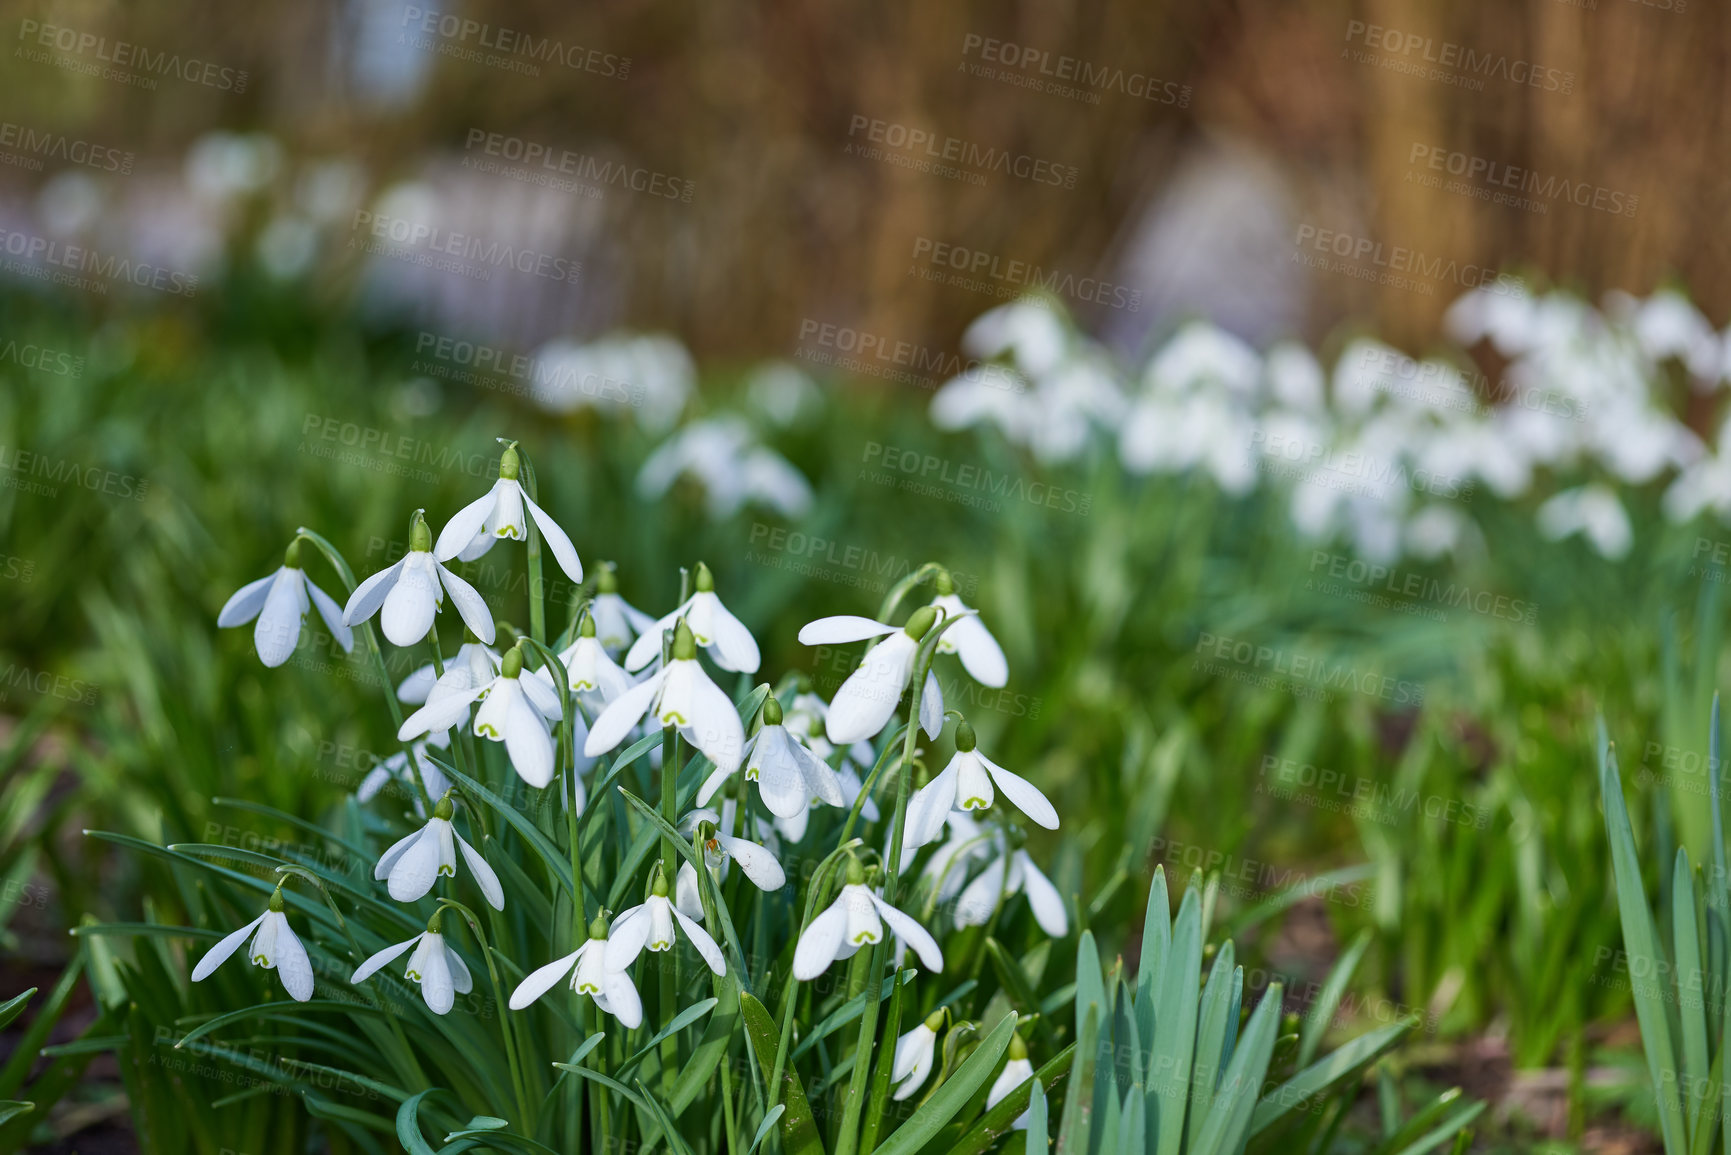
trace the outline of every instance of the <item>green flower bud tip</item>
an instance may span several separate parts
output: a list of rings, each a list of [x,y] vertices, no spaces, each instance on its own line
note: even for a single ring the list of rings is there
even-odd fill
[[[586,607],[579,624],[579,636],[586,638],[595,638],[597,634],[596,628],[592,614],[591,615]]]
[[[696,644],[695,639],[686,620],[682,617],[676,623],[673,647],[673,660],[696,660]]]
[[[666,897],[669,893],[666,868],[662,867],[656,870],[653,877],[652,892],[655,896]]]
[[[449,822],[454,816],[454,804],[450,797],[450,793],[448,790],[435,805],[434,818]]]
[[[428,922],[426,928],[427,933],[436,934],[442,934],[442,920],[446,908],[441,906],[431,917]]]
[[[520,457],[516,448],[516,442],[512,442],[507,445],[502,454],[499,469],[499,478],[507,480],[515,480],[519,478],[521,466]]]
[[[597,579],[597,592],[604,594],[616,593],[618,589],[616,574],[616,568],[612,562],[602,562],[599,568]]]
[[[283,564],[285,568],[296,569],[302,568],[301,561],[301,555],[302,539],[297,536],[291,542],[285,551]]]
[[[863,884],[865,880],[865,870],[863,864],[857,859],[850,855],[846,873],[846,882],[851,885]]]
[[[954,594],[954,587],[952,578],[948,570],[940,567],[936,572],[934,579],[935,592],[940,596],[948,596]]]
[[[409,547],[410,552],[430,552],[432,547],[432,536],[423,514],[423,510],[416,510],[412,517],[410,534]]]
[[[514,646],[503,656],[501,667],[501,675],[506,678],[516,678],[521,674],[524,662],[521,641]]]
[[[976,747],[977,742],[974,727],[964,718],[958,721],[955,732],[955,745],[958,752],[972,752]]]
[[[285,901],[282,895],[281,884],[273,892],[269,901],[268,908],[272,913],[281,913],[285,908]]]
[[[1012,1061],[1020,1060],[1024,1061],[1028,1059],[1028,1053],[1026,1045],[1018,1033],[1013,1033],[1009,1048],[1009,1056]]]
[[[770,695],[765,700],[762,710],[762,719],[765,726],[782,725],[784,716],[782,708],[774,695]]]
[[[607,922],[604,913],[597,913],[589,926],[589,939],[605,939],[607,935]]]
[[[910,617],[904,628],[904,632],[916,641],[921,640],[937,621],[938,611],[933,607],[927,606],[919,609]]]
[[[825,725],[823,721],[817,717],[813,717],[808,728],[808,736],[813,738],[825,736]]]
[[[699,561],[696,567],[694,577],[694,589],[698,592],[713,592],[714,588],[713,576],[706,563]]]
[[[924,1024],[928,1030],[935,1032],[942,1028],[946,1015],[946,1011],[940,1008],[925,1019]]]

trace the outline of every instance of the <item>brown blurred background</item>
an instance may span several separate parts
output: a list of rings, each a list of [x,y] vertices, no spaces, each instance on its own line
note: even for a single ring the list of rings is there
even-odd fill
[[[945,345],[997,297],[914,274],[920,239],[1105,279],[1145,294],[1136,311],[1071,302],[1090,324],[1130,347],[1185,313],[1204,312],[1259,341],[1291,330],[1317,337],[1345,318],[1367,318],[1400,344],[1423,345],[1464,282],[1445,279],[1428,292],[1388,288],[1295,263],[1300,228],[1331,229],[1471,265],[1524,270],[1595,295],[1611,287],[1645,293],[1667,278],[1681,279],[1717,325],[1731,315],[1731,275],[1719,226],[1731,199],[1723,164],[1731,10],[1706,0],[1532,0],[1524,5],[1312,2],[884,5],[850,0],[719,5],[468,1],[447,14],[589,50],[585,68],[542,64],[533,76],[440,53],[479,42],[421,31],[428,6],[376,0],[227,4],[68,0],[5,4],[7,36],[22,43],[30,20],[223,62],[253,74],[245,94],[165,81],[149,93],[10,55],[3,85],[7,119],[100,139],[170,165],[202,134],[215,129],[269,131],[294,155],[351,156],[365,167],[368,190],[460,170],[473,129],[622,160],[692,184],[691,202],[610,190],[598,203],[563,197],[556,211],[579,214],[588,287],[579,309],[542,316],[523,337],[623,324],[672,328],[702,356],[788,353],[807,317]],[[979,185],[856,156],[859,116],[1076,168],[1073,189],[992,173]],[[1434,147],[1637,199],[1631,216],[1555,200],[1529,211],[1413,183],[1415,147]],[[1107,83],[1075,97],[1020,86],[1064,57],[1157,91],[1152,100]],[[1485,62],[1481,87],[1402,72],[1401,67],[1467,51]],[[992,39],[1044,54],[1004,78],[973,73]],[[500,218],[542,211],[541,200],[494,178],[481,197]],[[24,198],[49,174],[0,173],[7,197]],[[1536,66],[1545,84],[1519,83]]]

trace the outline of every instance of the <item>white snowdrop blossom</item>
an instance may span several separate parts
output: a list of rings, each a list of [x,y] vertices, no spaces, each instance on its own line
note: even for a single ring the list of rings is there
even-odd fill
[[[495,636],[494,620],[484,600],[474,588],[439,562],[431,551],[431,535],[420,510],[415,511],[408,552],[394,564],[366,579],[356,587],[343,612],[343,622],[353,627],[379,613],[383,633],[392,644],[402,647],[416,645],[427,637],[447,590],[466,627],[484,643],[491,644]]]
[[[585,614],[579,626],[578,636],[559,656],[566,670],[569,689],[574,698],[595,713],[628,691],[636,680],[614,661],[599,640],[596,624],[592,615]],[[553,682],[550,670],[537,671],[537,676],[552,688]]]
[[[882,941],[885,925],[902,944],[911,948],[930,971],[941,973],[944,960],[936,940],[916,920],[886,902],[865,884],[857,862],[852,862],[849,871],[849,879],[834,902],[805,928],[796,946],[792,972],[801,981],[811,981],[838,960],[850,958],[862,946]]]
[[[783,724],[783,711],[773,694],[765,700],[762,711],[763,725],[750,740],[743,774],[747,781],[756,781],[765,806],[779,818],[791,818],[804,813],[814,798],[833,806],[842,806],[844,802],[841,786],[833,770],[810,751],[799,738]],[[697,796],[698,806],[706,805],[734,771],[717,768],[702,785]]]
[[[720,668],[733,672],[756,673],[761,661],[759,648],[749,631],[722,603],[714,592],[713,577],[706,564],[699,562],[694,573],[694,592],[689,598],[642,633],[628,651],[623,664],[625,669],[634,673],[642,670],[659,657],[664,633],[683,617],[697,644],[705,649]]]
[[[618,592],[616,573],[612,563],[603,563],[597,579],[597,591],[589,607],[596,626],[597,636],[603,646],[611,653],[618,653],[627,649],[637,637],[654,629],[654,621],[652,617],[628,603]]]
[[[433,553],[441,563],[456,558],[470,562],[486,554],[495,542],[502,539],[526,541],[528,536],[525,512],[534,522],[559,566],[573,582],[582,582],[583,576],[581,562],[571,540],[555,521],[528,496],[519,481],[521,462],[514,443],[510,443],[502,453],[498,479],[490,491],[455,514],[440,531]]]
[[[712,808],[695,809],[682,819],[678,829],[686,831],[698,830],[705,822],[712,828],[703,839],[701,847],[706,863],[724,878],[729,864],[737,862],[749,881],[760,890],[775,891],[786,885],[786,874],[774,850],[768,846],[733,835],[732,830],[738,811],[732,800],[727,800],[719,816]],[[681,869],[681,877],[692,868],[685,863]],[[695,887],[696,875],[692,872],[690,883]],[[688,910],[693,909],[680,898],[681,904]],[[683,895],[683,890],[676,890],[676,895]],[[695,909],[702,911],[700,902]]]
[[[398,902],[414,902],[425,896],[440,876],[455,877],[458,850],[487,901],[496,910],[504,910],[504,893],[497,875],[486,861],[452,826],[454,807],[447,795],[436,803],[433,817],[421,828],[404,837],[387,849],[375,867],[374,879],[386,881],[389,895]]]
[[[442,911],[433,916],[426,931],[409,939],[392,945],[372,955],[355,970],[349,981],[356,986],[413,947],[413,951],[405,971],[405,977],[419,986],[426,1005],[436,1014],[443,1015],[453,1009],[455,993],[469,993],[473,987],[471,974],[460,956],[448,946],[438,928],[442,917]]]
[[[891,1082],[897,1086],[891,1098],[900,1101],[909,1098],[925,1084],[933,1068],[938,1030],[943,1026],[946,1012],[940,1009],[897,1039],[892,1063]]]
[[[1058,829],[1059,819],[1056,810],[1042,792],[1026,780],[991,761],[977,749],[973,727],[964,718],[956,727],[956,752],[943,771],[917,792],[908,806],[904,846],[923,846],[937,838],[950,811],[958,805],[965,810],[982,810],[990,807],[995,797],[994,786],[1028,817],[1046,829]]]
[[[954,919],[958,929],[986,924],[1001,902],[1018,893],[1025,892],[1036,921],[1047,934],[1055,938],[1066,937],[1069,927],[1067,912],[1062,898],[1054,884],[1038,868],[1024,848],[1005,853],[1000,847],[999,853],[975,879],[965,887],[956,901]]]
[[[282,666],[295,651],[307,609],[315,606],[333,636],[345,652],[353,652],[353,638],[340,607],[305,575],[301,562],[301,539],[297,537],[286,550],[283,565],[270,575],[243,586],[230,597],[219,612],[217,623],[220,628],[236,627],[257,619],[254,634],[255,649],[264,665],[271,668]]]
[[[1013,1034],[1009,1050],[1009,1057],[1004,1069],[999,1075],[988,1092],[986,1109],[989,1110],[1013,1091],[1034,1076],[1034,1070],[1025,1045],[1018,1034]],[[1014,1121],[1011,1129],[1026,1130],[1029,1121],[1025,1112]]]
[[[684,618],[676,624],[672,661],[608,704],[591,728],[583,748],[586,755],[593,758],[616,748],[647,713],[653,717],[659,726],[677,728],[681,735],[720,768],[736,771],[742,759],[744,742],[743,728],[733,701],[713,682],[696,659],[696,641]]]
[[[255,966],[277,970],[286,991],[297,1001],[305,1002],[311,997],[314,987],[314,974],[305,948],[289,924],[283,911],[285,904],[279,887],[272,895],[265,913],[217,942],[200,960],[192,973],[192,981],[197,982],[207,978],[251,936],[246,955]]]
[[[705,929],[670,901],[665,877],[657,867],[652,892],[642,904],[623,911],[614,920],[606,951],[606,964],[610,969],[622,970],[628,967],[643,949],[661,953],[672,949],[676,928],[686,936],[710,970],[718,976],[727,974],[722,951]]]
[[[813,501],[810,484],[799,470],[773,449],[758,442],[747,421],[733,414],[700,419],[682,428],[649,456],[640,470],[635,483],[638,494],[648,501],[660,500],[681,476],[693,478],[705,492],[706,513],[715,521],[730,518],[748,503],[766,506],[790,518],[803,517]]]
[[[1548,539],[1559,540],[1578,533],[1587,538],[1602,556],[1613,559],[1624,557],[1632,546],[1633,534],[1627,515],[1614,492],[1604,485],[1593,485],[1557,494],[1540,507],[1537,517],[1540,530]]]
[[[497,651],[477,641],[466,641],[444,665],[445,673],[441,678],[432,662],[420,667],[403,680],[397,690],[398,699],[405,703],[423,705],[433,698],[487,684],[495,677],[502,663],[502,657]]]
[[[981,684],[993,688],[1004,688],[1008,679],[1008,666],[1002,648],[975,612],[953,593],[953,581],[947,570],[939,570],[936,581],[937,595],[930,604],[942,612],[946,620],[957,619],[938,641],[937,652],[957,654],[968,675]]]
[[[524,670],[521,646],[507,652],[496,675],[484,682],[443,692],[436,685],[426,705],[406,718],[398,732],[399,740],[407,740],[432,731],[449,729],[466,716],[470,704],[480,702],[473,721],[474,734],[505,745],[511,764],[524,782],[542,789],[552,780],[555,751],[549,723],[562,717],[564,711],[552,683]]]
[[[598,1009],[613,1016],[627,1029],[634,1029],[642,1023],[642,1005],[637,990],[623,967],[612,967],[607,960],[609,941],[604,917],[598,914],[589,927],[589,937],[577,950],[530,973],[513,992],[507,1003],[512,1010],[522,1010],[553,988],[569,973],[571,991],[591,997]]]
[[[429,798],[441,797],[452,788],[440,769],[427,754],[428,745],[447,750],[450,743],[449,730],[430,733],[424,740],[414,742],[407,751],[399,751],[382,760],[369,771],[356,790],[356,801],[367,804],[389,784],[396,783],[403,787],[413,799],[417,812],[422,812],[422,802],[416,790],[415,775],[409,761],[411,755],[420,771],[421,781]]]
[[[797,640],[808,646],[840,644],[874,638],[886,638],[867,652],[860,665],[839,688],[826,714],[826,731],[831,742],[842,745],[867,739],[879,733],[892,717],[913,676],[916,653],[921,640],[937,621],[938,610],[928,606],[915,612],[903,628],[852,614],[818,619],[802,627]],[[934,739],[942,729],[943,709],[942,692],[935,676],[928,670],[920,700],[920,725]]]

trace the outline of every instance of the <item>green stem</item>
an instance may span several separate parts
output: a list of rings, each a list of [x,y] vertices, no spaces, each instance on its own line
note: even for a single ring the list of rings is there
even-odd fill
[[[528,538],[526,548],[529,590],[530,635],[536,642],[546,645],[545,616],[545,602],[546,592],[542,578],[542,548],[541,535],[533,517],[526,517]],[[517,449],[522,473],[522,486],[529,499],[539,504],[538,490],[535,472],[526,453],[518,445]]]
[[[509,1015],[499,1014],[501,1033],[505,1047],[518,1109],[520,1126],[528,1133],[534,1133],[534,1123],[528,1104],[528,1096]],[[440,908],[448,906],[461,914],[480,943],[499,1007],[507,1006],[508,997],[501,980],[494,959],[494,953],[473,912],[462,904],[446,898],[440,898]]]

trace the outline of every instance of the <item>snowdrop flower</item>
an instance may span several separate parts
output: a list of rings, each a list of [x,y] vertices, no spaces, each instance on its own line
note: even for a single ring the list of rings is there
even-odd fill
[[[425,706],[411,714],[403,723],[397,736],[404,741],[431,731],[447,729],[461,721],[472,702],[481,701],[472,725],[475,735],[505,744],[512,766],[525,782],[541,789],[549,784],[554,770],[554,747],[549,724],[563,717],[563,708],[551,683],[532,674],[524,675],[521,643],[506,654],[496,675],[484,682],[443,693],[436,686]]]
[[[976,736],[970,723],[963,719],[957,723],[955,740],[956,752],[944,770],[915,794],[908,807],[906,826],[906,845],[923,846],[938,837],[950,811],[958,805],[965,810],[982,810],[991,806],[995,796],[994,785],[1019,809],[1035,822],[1048,829],[1058,829],[1058,815],[1049,800],[1032,784],[992,762],[976,749]]]
[[[1632,544],[1632,530],[1627,516],[1615,494],[1606,486],[1595,484],[1556,494],[1539,508],[1537,518],[1541,534],[1555,541],[1579,533],[1587,538],[1601,556],[1615,560],[1626,555]]]
[[[832,769],[813,755],[783,723],[783,711],[773,694],[765,700],[762,711],[763,725],[748,743],[748,756],[744,764],[744,776],[747,781],[756,781],[765,806],[778,817],[791,818],[806,811],[814,797],[834,807],[843,805],[842,789]],[[706,805],[734,771],[717,768],[703,784],[696,799],[700,806]]]
[[[981,684],[993,688],[1003,688],[1007,682],[1008,672],[1006,659],[1000,645],[975,612],[955,595],[953,581],[948,571],[939,569],[935,582],[937,595],[930,604],[943,612],[946,618],[960,618],[940,638],[936,652],[957,654],[969,676]]]
[[[609,656],[599,639],[595,620],[591,614],[585,613],[579,625],[578,636],[559,656],[566,669],[569,688],[574,698],[586,705],[594,712],[621,696],[633,686],[635,680]],[[553,682],[550,671],[544,669],[536,673],[551,689]]]
[[[743,753],[744,733],[733,701],[711,680],[696,659],[696,640],[685,618],[676,622],[672,661],[610,703],[596,720],[583,747],[585,755],[593,758],[615,748],[647,712],[662,727],[674,727],[720,769],[737,770]]]
[[[599,913],[590,925],[588,938],[578,950],[528,974],[511,995],[507,1005],[514,1010],[524,1009],[556,985],[568,972],[571,976],[570,989],[577,993],[589,995],[600,1010],[615,1017],[628,1029],[634,1029],[642,1023],[642,1009],[640,997],[625,969],[611,967],[607,960],[609,942],[605,917]]]
[[[314,976],[307,952],[283,914],[285,905],[279,886],[270,898],[267,911],[249,923],[221,939],[200,959],[191,976],[194,983],[205,979],[233,954],[251,934],[252,939],[247,955],[254,965],[267,969],[276,969],[288,993],[297,1001],[306,1002],[313,994]]]
[[[583,574],[580,559],[570,539],[554,520],[529,497],[519,482],[521,464],[515,441],[507,444],[501,458],[498,479],[490,491],[455,514],[440,532],[433,554],[442,562],[457,558],[466,561],[474,560],[485,554],[500,539],[527,541],[525,509],[534,522],[559,565],[573,582],[582,582]]]
[[[1025,1045],[1019,1034],[1013,1034],[1009,1049],[1009,1058],[1004,1069],[994,1082],[988,1094],[986,1109],[989,1110],[1023,1083],[1033,1077],[1034,1070]],[[1027,1129],[1027,1116],[1024,1112],[1012,1125],[1012,1129],[1023,1130]]]
[[[797,942],[792,972],[801,981],[811,981],[837,960],[850,958],[861,946],[881,942],[885,923],[900,942],[912,948],[925,966],[935,973],[943,971],[943,955],[936,941],[916,920],[886,902],[864,884],[864,874],[856,859],[849,863],[847,881],[834,903],[807,926]]]
[[[447,750],[450,743],[449,730],[430,733],[426,739],[412,744],[408,751],[399,751],[376,764],[363,779],[356,791],[356,800],[362,804],[370,802],[387,785],[394,782],[404,786],[413,799],[418,813],[422,812],[422,803],[416,791],[414,772],[409,763],[411,755],[420,771],[421,781],[429,797],[442,797],[452,788],[443,773],[427,754],[428,744]]]
[[[900,1037],[896,1044],[892,1067],[891,1082],[899,1085],[891,1097],[898,1101],[905,1100],[922,1087],[929,1077],[933,1064],[938,1031],[943,1026],[947,1011],[940,1009]]]
[[[440,678],[434,665],[429,663],[412,672],[397,688],[398,700],[411,704],[424,705],[433,697],[489,683],[496,676],[503,659],[497,651],[475,640],[466,640],[454,657],[445,661],[445,674]]]
[[[704,835],[700,848],[707,864],[724,878],[729,862],[737,862],[749,881],[759,889],[774,892],[786,885],[786,875],[774,851],[770,847],[730,834],[737,812],[730,801],[719,816],[714,810],[705,808],[692,811],[680,823],[680,830],[695,830]],[[690,881],[695,895],[696,876],[693,870]],[[692,868],[686,863],[681,870],[681,877]],[[683,886],[675,894],[683,894]],[[695,909],[702,911],[700,902]],[[705,832],[704,824],[711,828]]]
[[[628,651],[623,664],[626,670],[637,672],[649,665],[659,654],[664,632],[680,618],[685,620],[698,646],[704,647],[719,667],[732,672],[756,673],[760,664],[759,648],[749,631],[721,602],[714,592],[713,577],[706,564],[699,562],[694,573],[694,594],[642,633]]]
[[[484,600],[474,588],[437,561],[431,551],[431,535],[421,511],[417,510],[413,516],[408,552],[393,565],[370,576],[354,590],[342,615],[347,626],[355,626],[379,613],[382,630],[389,641],[400,647],[412,646],[426,638],[447,590],[465,625],[483,642],[490,644],[495,638],[494,622]]]
[[[654,618],[626,602],[618,592],[616,572],[612,563],[602,563],[597,582],[597,592],[590,604],[590,611],[596,623],[597,635],[602,645],[610,652],[617,652],[627,649],[637,637],[654,629]]]
[[[440,876],[455,877],[458,849],[488,903],[497,910],[504,910],[504,895],[496,873],[480,854],[453,827],[454,806],[447,794],[436,803],[433,817],[419,830],[413,832],[388,848],[375,867],[374,880],[386,880],[389,895],[398,902],[414,902],[426,895]]]
[[[420,986],[423,999],[433,1012],[440,1015],[448,1013],[454,1004],[454,992],[469,993],[472,989],[472,976],[460,956],[446,944],[440,929],[443,909],[432,916],[424,933],[382,949],[362,963],[351,976],[350,984],[358,985],[410,949],[414,948],[405,972],[406,977]]]
[[[932,884],[937,902],[948,902],[961,890],[966,880],[966,872],[975,861],[990,858],[1001,850],[1003,836],[1001,831],[988,832],[967,811],[952,810],[946,820],[951,835],[936,848],[921,873]],[[921,848],[907,845],[904,840],[902,870],[909,870]]]
[[[655,872],[652,893],[644,902],[621,913],[614,921],[606,949],[605,964],[611,970],[625,970],[645,948],[656,953],[672,949],[676,926],[689,940],[712,972],[719,976],[726,974],[726,965],[721,950],[706,930],[669,900],[666,876],[659,867]]]
[[[986,924],[1001,901],[1019,892],[1025,892],[1036,921],[1047,934],[1055,938],[1066,937],[1068,930],[1067,912],[1057,888],[1038,868],[1024,849],[1018,849],[1007,854],[1001,852],[962,892],[956,904],[954,919],[958,929]]]
[[[283,565],[271,575],[249,583],[234,593],[220,610],[217,623],[221,628],[235,627],[257,619],[254,633],[255,647],[265,667],[275,668],[285,663],[294,651],[309,604],[315,606],[335,639],[345,652],[352,652],[353,638],[342,612],[333,600],[305,576],[301,563],[301,540],[298,536],[286,550]]]
[[[797,638],[804,645],[841,644],[889,635],[887,639],[869,650],[857,670],[843,683],[828,708],[825,727],[830,741],[839,745],[860,741],[879,733],[891,718],[912,677],[916,652],[920,641],[936,622],[939,611],[929,606],[916,611],[902,628],[863,617],[845,614],[819,619],[804,625]],[[928,671],[921,696],[920,723],[928,735],[935,738],[942,728],[943,712],[942,692],[934,675]]]
[[[717,522],[733,516],[747,503],[762,503],[791,518],[802,517],[812,504],[810,484],[794,466],[773,449],[758,443],[748,423],[736,415],[723,415],[691,422],[648,456],[635,481],[637,494],[649,502],[661,498],[681,476],[693,478],[705,492],[707,514]]]

